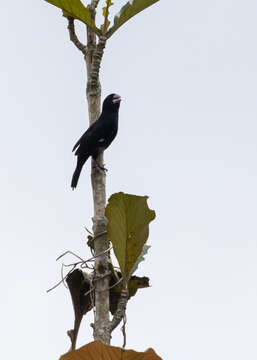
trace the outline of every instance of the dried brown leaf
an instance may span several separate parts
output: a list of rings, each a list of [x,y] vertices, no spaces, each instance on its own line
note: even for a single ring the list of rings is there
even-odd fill
[[[153,349],[149,349],[144,352],[137,352],[133,350],[124,350],[118,347],[110,346],[103,343],[99,340],[97,340],[86,345],[77,350],[71,351],[61,357],[60,360],[162,360],[154,351]]]

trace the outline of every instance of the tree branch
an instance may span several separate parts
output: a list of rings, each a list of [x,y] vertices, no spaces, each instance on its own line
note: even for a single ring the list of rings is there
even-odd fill
[[[95,8],[97,8],[98,4],[99,4],[100,0],[92,0],[91,3],[94,7]]]
[[[68,18],[68,27],[70,39],[79,50],[85,55],[86,55],[87,49],[86,45],[80,42],[75,32],[74,19],[75,18],[69,17]]]
[[[93,87],[97,85],[99,81],[99,75],[100,67],[107,38],[105,36],[101,36],[99,39],[96,49],[93,53],[92,63],[92,67],[90,75],[91,85]]]
[[[101,339],[105,344],[110,344],[109,319],[109,268],[108,255],[109,243],[106,232],[107,219],[105,217],[106,193],[106,176],[105,172],[94,166],[94,162],[92,159],[91,172],[91,179],[94,203],[94,211],[93,224],[94,242],[95,270],[97,280],[95,283],[95,291],[94,332],[94,340]],[[85,58],[87,69],[87,87],[86,91],[88,104],[88,109],[90,124],[94,123],[99,117],[101,109],[101,85],[99,81],[99,71],[105,45],[106,38],[99,40],[98,45],[96,41],[96,35],[91,28],[87,25],[87,51]],[[95,9],[99,1],[92,0],[87,7],[91,14],[92,19],[95,19]],[[103,164],[103,153],[97,158],[98,164]]]
[[[128,300],[128,291],[124,289],[125,290],[122,290],[120,299],[118,303],[117,309],[110,324],[110,333],[118,326],[124,317]]]

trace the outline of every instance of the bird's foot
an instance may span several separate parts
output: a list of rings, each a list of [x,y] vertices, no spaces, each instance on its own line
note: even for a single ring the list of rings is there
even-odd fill
[[[97,168],[105,172],[109,171],[107,170],[109,169],[105,168],[105,164],[101,165],[99,163],[95,162],[95,166],[94,164],[93,168]]]

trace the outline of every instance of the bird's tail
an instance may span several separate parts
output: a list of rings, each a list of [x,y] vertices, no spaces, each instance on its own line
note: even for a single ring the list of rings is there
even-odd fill
[[[78,181],[82,168],[84,164],[82,163],[77,163],[77,165],[72,178],[71,185],[72,189],[76,188]]]

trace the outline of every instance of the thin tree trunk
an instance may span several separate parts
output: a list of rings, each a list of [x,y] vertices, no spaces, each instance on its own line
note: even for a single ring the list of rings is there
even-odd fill
[[[109,281],[108,254],[107,252],[109,244],[106,232],[106,226],[107,222],[105,216],[106,194],[106,175],[104,171],[95,166],[94,161],[92,158],[91,173],[91,178],[94,206],[93,231],[95,236],[94,245],[95,254],[96,258],[95,263],[95,312],[94,335],[94,339],[101,339],[104,343],[109,344],[110,340],[109,313]],[[96,34],[87,26],[87,50],[85,58],[87,69],[87,99],[90,124],[97,120],[101,111],[101,86],[99,80],[99,72],[106,39],[101,37],[96,45]],[[93,1],[89,8],[93,17],[95,16],[95,5],[99,3]],[[103,165],[103,155],[99,155],[98,164]]]

